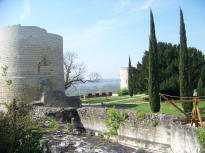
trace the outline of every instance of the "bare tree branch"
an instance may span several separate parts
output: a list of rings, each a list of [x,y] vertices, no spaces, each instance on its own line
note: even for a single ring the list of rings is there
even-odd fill
[[[77,59],[77,55],[75,53],[71,52],[66,52],[64,56],[64,67],[65,83],[65,87],[66,89],[77,83],[95,82],[97,82],[101,79],[100,74],[99,74],[95,72],[89,74],[88,78],[87,80],[85,76],[86,74],[86,68],[84,64],[82,63],[76,63],[75,60]]]

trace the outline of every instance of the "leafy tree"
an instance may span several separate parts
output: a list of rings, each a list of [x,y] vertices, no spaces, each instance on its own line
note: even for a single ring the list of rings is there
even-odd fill
[[[133,82],[133,69],[131,63],[130,56],[129,58],[129,62],[128,75],[128,83],[129,95],[132,96],[133,96],[133,85],[134,87]]]
[[[203,96],[204,94],[203,83],[201,77],[198,82],[198,88],[197,86],[198,96]]]
[[[159,88],[159,79],[158,70],[159,66],[158,61],[157,42],[155,34],[155,28],[153,16],[152,11],[150,11],[150,35],[149,52],[149,73],[148,86],[148,90],[150,98],[150,103],[151,111],[154,112],[159,112],[160,108]]]
[[[187,97],[191,96],[192,89],[189,83],[190,79],[190,71],[188,63],[188,54],[187,47],[186,32],[185,27],[182,10],[180,8],[180,41],[179,58],[179,77],[180,95],[182,97]],[[191,112],[193,108],[193,103],[182,103],[182,106],[185,112]]]
[[[160,92],[172,95],[175,95],[180,96],[179,89],[179,45],[173,45],[170,43],[159,42],[157,45],[158,54],[159,56],[158,60],[159,64],[159,70],[160,88]],[[196,89],[200,76],[205,76],[205,59],[203,54],[202,51],[195,49],[197,48],[190,47],[188,48],[189,64],[189,68],[192,73],[190,74],[191,79],[190,83],[193,88]],[[148,85],[148,51],[145,51],[144,55],[142,59],[142,62],[138,62],[136,68],[134,68],[134,93],[147,93]],[[201,77],[203,83],[204,81],[205,83],[205,77]]]

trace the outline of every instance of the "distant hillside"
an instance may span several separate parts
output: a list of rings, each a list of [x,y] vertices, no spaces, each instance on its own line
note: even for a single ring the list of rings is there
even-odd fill
[[[88,95],[86,94],[91,93],[95,94],[97,92],[101,93],[104,92],[114,92],[112,93],[118,92],[116,91],[120,89],[120,79],[103,79],[98,82],[88,82],[83,84],[79,84],[71,87],[66,90],[66,95],[72,96],[83,95]]]

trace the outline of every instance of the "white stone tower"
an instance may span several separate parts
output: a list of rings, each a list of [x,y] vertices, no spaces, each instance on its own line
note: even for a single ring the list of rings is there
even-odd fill
[[[12,26],[2,27],[0,29],[0,101],[10,100],[14,98],[20,99],[23,98],[29,98],[29,100],[39,100],[42,92],[42,84],[49,84],[49,89],[58,90],[64,92],[64,82],[63,59],[63,38],[58,35],[49,33],[44,29],[34,26],[27,26],[16,25]],[[6,77],[2,76],[2,67],[8,66],[8,72]],[[12,84],[9,87],[4,81],[9,79],[12,80]]]
[[[128,67],[121,67],[120,70],[120,87],[121,91],[123,89],[128,89]]]

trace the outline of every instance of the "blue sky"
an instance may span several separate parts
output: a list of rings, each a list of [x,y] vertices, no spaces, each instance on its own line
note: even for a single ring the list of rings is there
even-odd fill
[[[85,63],[88,72],[97,72],[101,74],[102,78],[119,78],[119,69],[128,65],[128,56],[130,55],[133,66],[139,61],[141,61],[144,51],[148,49],[149,43],[149,9],[152,8],[154,16],[157,40],[160,41],[169,42],[177,44],[179,43],[179,8],[181,7],[183,11],[187,35],[187,42],[188,46],[196,47],[205,53],[205,0],[0,0],[0,26],[4,26],[16,24],[20,24],[24,26],[38,26],[45,29],[49,32],[58,34],[64,37],[64,51],[72,51],[78,53],[78,61]]]

